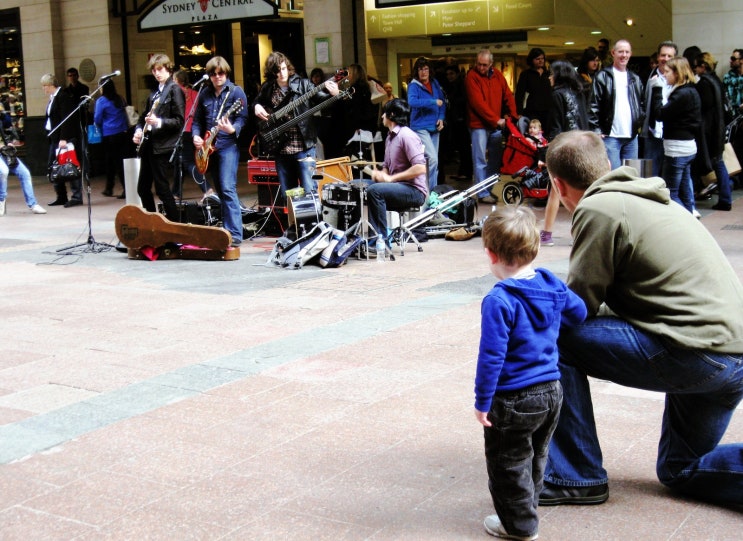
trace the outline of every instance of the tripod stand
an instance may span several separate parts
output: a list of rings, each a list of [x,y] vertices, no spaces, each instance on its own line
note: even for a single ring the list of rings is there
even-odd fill
[[[78,115],[78,120],[80,131],[81,181],[85,186],[87,194],[87,225],[88,237],[85,243],[80,243],[72,245],[56,250],[56,253],[63,255],[77,255],[73,250],[84,247],[83,253],[99,253],[115,248],[110,244],[97,242],[94,237],[92,231],[92,218],[91,191],[90,179],[87,168],[89,162],[87,152],[87,136],[82,121],[84,117],[82,113],[83,107],[87,108],[90,102],[96,94],[102,91],[102,87],[107,81],[99,82],[98,87],[90,94],[82,97],[79,104],[56,126],[49,133],[50,136],[58,130],[67,122],[72,120],[75,115]]]

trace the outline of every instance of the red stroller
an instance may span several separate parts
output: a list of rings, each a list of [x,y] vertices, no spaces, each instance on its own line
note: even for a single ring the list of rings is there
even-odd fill
[[[549,194],[549,178],[546,169],[538,167],[539,151],[527,141],[524,132],[528,129],[529,119],[525,117],[521,117],[516,125],[509,116],[506,120],[507,138],[503,156],[503,163],[501,169],[501,174],[510,175],[514,180],[504,183],[502,191],[502,200],[508,205],[519,205],[526,197],[545,201]]]

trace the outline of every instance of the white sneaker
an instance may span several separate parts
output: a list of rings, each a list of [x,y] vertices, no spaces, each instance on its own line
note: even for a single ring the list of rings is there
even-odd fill
[[[0,216],[1,216],[5,215],[6,211],[6,202],[4,201],[0,201]]]
[[[698,212],[696,208],[694,210],[693,208],[692,214],[694,218],[699,219],[701,218],[701,214]]]
[[[47,212],[46,210],[37,203],[31,207],[29,207],[32,213],[37,214],[46,214]]]
[[[502,524],[497,514],[492,514],[494,515],[487,516],[484,521],[484,527],[487,532],[488,533],[493,536],[504,539],[508,539],[520,541],[532,541],[538,539],[538,533],[531,536],[517,536],[508,534]]]

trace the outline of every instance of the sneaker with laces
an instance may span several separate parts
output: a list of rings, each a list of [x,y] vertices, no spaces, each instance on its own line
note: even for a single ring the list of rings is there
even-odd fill
[[[500,520],[497,514],[494,514],[486,517],[484,521],[484,527],[487,533],[495,537],[520,541],[532,541],[538,539],[538,533],[530,536],[518,536],[509,534],[505,529]]]
[[[554,243],[552,239],[552,234],[551,232],[542,230],[541,232],[540,230],[540,244],[543,246],[554,246]]]
[[[4,201],[0,201],[0,216],[4,216],[6,212],[6,202]]]
[[[46,214],[47,212],[46,210],[37,203],[38,204],[32,205],[34,206],[29,207],[32,213],[37,214]]]

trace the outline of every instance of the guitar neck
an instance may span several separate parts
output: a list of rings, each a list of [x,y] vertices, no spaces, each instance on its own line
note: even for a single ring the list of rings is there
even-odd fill
[[[352,93],[352,89],[348,89],[324,101],[280,125],[270,130],[264,132],[260,132],[261,140],[266,143],[270,143],[276,140],[282,133],[323,109],[342,99],[349,97]]]

